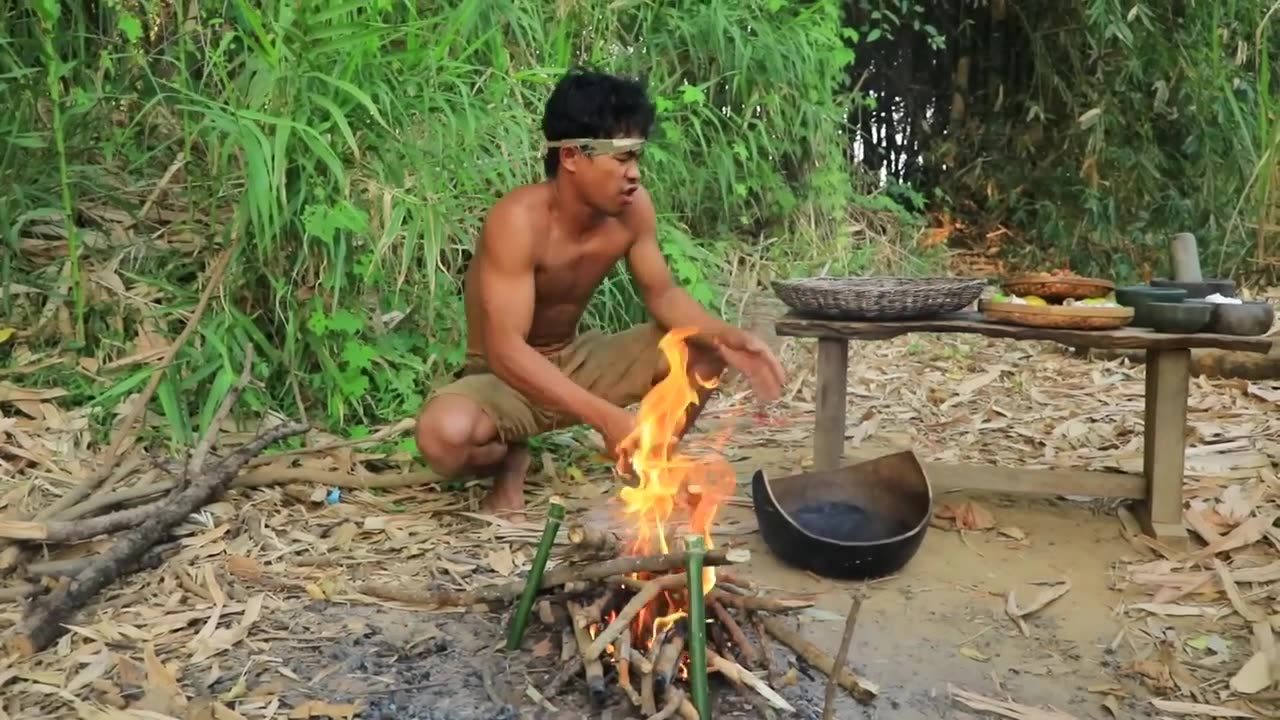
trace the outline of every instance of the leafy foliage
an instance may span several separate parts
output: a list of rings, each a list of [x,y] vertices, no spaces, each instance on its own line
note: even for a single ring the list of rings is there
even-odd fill
[[[0,202],[0,218],[14,252],[1,267],[7,282],[20,273],[55,289],[62,266],[22,251],[23,227],[57,207],[70,219],[68,280],[83,354],[101,368],[120,358],[145,327],[173,336],[202,262],[234,235],[245,241],[218,303],[157,394],[175,443],[184,441],[226,390],[244,344],[256,345],[265,392],[246,397],[257,405],[352,430],[414,414],[432,381],[448,376],[462,360],[465,337],[459,280],[480,224],[495,197],[519,184],[540,180],[538,117],[552,82],[575,62],[646,76],[659,105],[660,127],[643,168],[661,213],[660,240],[678,278],[702,303],[715,308],[737,246],[782,237],[761,247],[777,261],[818,259],[847,269],[869,257],[848,242],[843,214],[854,195],[844,151],[845,68],[854,55],[840,32],[840,2],[767,0],[659,3],[588,0],[555,3],[502,0],[429,1],[131,0],[71,4],[46,1],[5,14],[0,32],[5,105],[15,109],[1,135],[0,171],[15,184]],[[622,274],[611,277],[588,311],[590,324],[616,330],[645,314]],[[136,386],[146,371],[106,373],[109,387],[69,371],[47,379],[95,396],[104,411]],[[76,226],[92,226],[104,206],[128,212],[122,243],[78,243]],[[177,158],[182,164],[159,198],[171,217],[157,223],[149,195]],[[120,277],[123,293],[104,292],[95,275],[105,267]],[[19,298],[0,298],[13,313],[40,309]],[[41,326],[47,343],[65,343],[66,337]],[[114,232],[106,225],[84,229],[96,238]],[[130,303],[130,295],[161,299],[157,305]]]

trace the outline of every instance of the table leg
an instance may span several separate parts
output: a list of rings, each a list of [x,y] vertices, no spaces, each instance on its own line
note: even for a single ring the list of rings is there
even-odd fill
[[[1151,536],[1173,547],[1187,546],[1188,536],[1182,524],[1183,481],[1185,462],[1185,440],[1190,362],[1190,349],[1174,349],[1170,350],[1148,350],[1146,354],[1146,381],[1144,435],[1144,475],[1147,487],[1147,496],[1142,505],[1140,519]]]
[[[817,374],[817,392],[815,414],[814,453],[814,470],[829,470],[838,467],[843,456],[846,421],[846,392],[848,357],[848,340],[839,338],[819,338],[818,343]]]

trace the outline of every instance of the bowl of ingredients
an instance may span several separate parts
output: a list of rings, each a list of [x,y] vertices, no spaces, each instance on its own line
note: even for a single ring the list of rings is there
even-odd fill
[[[1271,303],[1264,301],[1245,301],[1239,298],[1227,297],[1217,294],[1213,294],[1195,302],[1211,307],[1211,317],[1207,327],[1209,331],[1220,334],[1240,336],[1261,336],[1269,331],[1275,321],[1275,308]]]
[[[1115,287],[1111,281],[1101,279],[1080,277],[1065,268],[1051,271],[1013,277],[1001,284],[1005,293],[1018,296],[1033,296],[1041,298],[1050,303],[1059,303],[1069,300],[1097,299],[1107,296]]]
[[[1101,330],[1118,328],[1130,324],[1134,315],[1134,308],[1122,306],[1110,298],[1068,299],[1059,304],[1053,304],[1038,296],[1023,297],[1001,293],[997,293],[979,302],[979,309],[986,321],[1032,327],[1077,330]]]

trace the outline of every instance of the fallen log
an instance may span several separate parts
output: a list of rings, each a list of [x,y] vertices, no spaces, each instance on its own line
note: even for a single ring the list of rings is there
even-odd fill
[[[146,521],[130,531],[69,581],[43,599],[33,603],[8,644],[9,650],[24,657],[44,650],[65,632],[65,626],[96,593],[129,573],[138,563],[141,557],[178,524],[222,493],[246,463],[268,446],[282,439],[304,433],[310,428],[306,423],[287,423],[268,429],[206,470],[201,465],[220,424],[247,384],[251,368],[252,354],[249,350],[244,370],[213,417],[206,435],[199,443],[193,456],[192,469],[200,471],[192,474],[187,485],[164,500]]]

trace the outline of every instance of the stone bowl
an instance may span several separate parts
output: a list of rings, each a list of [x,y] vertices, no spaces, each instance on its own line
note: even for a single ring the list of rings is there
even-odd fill
[[[1214,308],[1212,303],[1188,302],[1152,302],[1145,305],[1150,322],[1150,327],[1157,332],[1176,334],[1191,334],[1200,332],[1208,326],[1213,318]]]
[[[1275,308],[1271,303],[1264,301],[1251,301],[1238,304],[1216,303],[1205,303],[1213,306],[1210,328],[1215,333],[1238,336],[1261,336],[1269,331],[1275,321]]]
[[[1216,293],[1228,298],[1235,297],[1236,285],[1234,281],[1227,279],[1213,279],[1196,282],[1182,282],[1164,278],[1157,278],[1150,281],[1150,287],[1179,288],[1187,291],[1187,297],[1191,299],[1203,298]]]
[[[1130,326],[1147,328],[1151,327],[1151,321],[1147,308],[1150,303],[1155,302],[1178,303],[1186,299],[1188,292],[1183,288],[1139,286],[1118,287],[1115,291],[1115,298],[1118,305],[1134,308],[1134,316]]]

